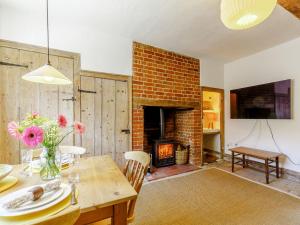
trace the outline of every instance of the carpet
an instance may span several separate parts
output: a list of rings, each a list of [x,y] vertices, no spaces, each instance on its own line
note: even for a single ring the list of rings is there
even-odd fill
[[[265,186],[239,177],[216,168],[206,169],[185,176],[158,181],[151,182],[143,186],[136,205],[134,225],[300,225],[300,199]]]

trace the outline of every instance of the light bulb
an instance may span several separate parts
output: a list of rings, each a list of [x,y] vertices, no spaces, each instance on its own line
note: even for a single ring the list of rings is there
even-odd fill
[[[254,22],[258,19],[258,16],[254,14],[247,14],[238,19],[237,24],[241,26],[248,25]]]

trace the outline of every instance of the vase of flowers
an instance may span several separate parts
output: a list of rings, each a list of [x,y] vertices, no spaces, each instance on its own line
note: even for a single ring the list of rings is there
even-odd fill
[[[26,146],[31,149],[42,146],[43,150],[41,156],[41,166],[40,175],[43,180],[49,180],[54,179],[60,176],[61,164],[61,158],[60,153],[58,150],[59,145],[66,137],[74,132],[81,134],[83,134],[85,130],[85,125],[79,122],[75,122],[71,125],[67,126],[68,123],[66,117],[60,114],[57,120],[51,120],[45,117],[40,116],[38,113],[33,113],[27,115],[26,119],[17,123],[13,121],[8,124],[8,132],[14,137],[22,142]]]

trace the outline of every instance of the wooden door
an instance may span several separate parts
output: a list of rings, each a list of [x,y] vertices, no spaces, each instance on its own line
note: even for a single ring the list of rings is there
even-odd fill
[[[0,105],[1,109],[0,116],[0,163],[9,163],[14,164],[19,163],[19,159],[20,149],[26,147],[8,135],[7,128],[8,122],[13,121],[17,122],[25,118],[27,113],[37,112],[42,116],[56,120],[59,114],[64,114],[71,123],[74,119],[73,102],[65,100],[73,97],[73,85],[60,87],[51,85],[39,84],[26,81],[21,79],[22,75],[47,63],[47,55],[43,51],[29,50],[24,49],[22,44],[16,44],[16,47],[1,46],[4,42],[0,42],[0,61],[10,63],[28,66],[26,67],[0,65]],[[74,59],[57,55],[51,55],[50,59],[53,66],[65,74],[71,80],[73,80],[74,74]],[[73,137],[69,136],[64,142],[64,144],[73,144]]]
[[[82,146],[86,148],[89,155],[111,155],[112,157],[120,166],[124,164],[124,153],[129,150],[129,140],[130,136],[128,132],[130,128],[129,119],[129,106],[128,83],[129,82],[125,81],[87,76],[81,76],[80,84],[81,83],[80,91],[81,99],[81,121],[86,124],[86,131],[82,138]]]

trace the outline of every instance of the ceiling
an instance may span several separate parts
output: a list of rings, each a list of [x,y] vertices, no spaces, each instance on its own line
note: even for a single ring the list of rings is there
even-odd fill
[[[54,17],[62,23],[70,24],[78,26],[91,26],[96,29],[115,35],[122,36],[134,40],[195,57],[210,57],[227,62],[255,53],[295,38],[300,37],[300,21],[286,10],[278,6],[270,17],[263,24],[245,31],[232,31],[227,29],[220,20],[220,0],[84,0],[49,0],[50,18]],[[12,9],[25,11],[28,13],[45,13],[45,1],[41,0],[0,0],[0,7],[4,6]]]

